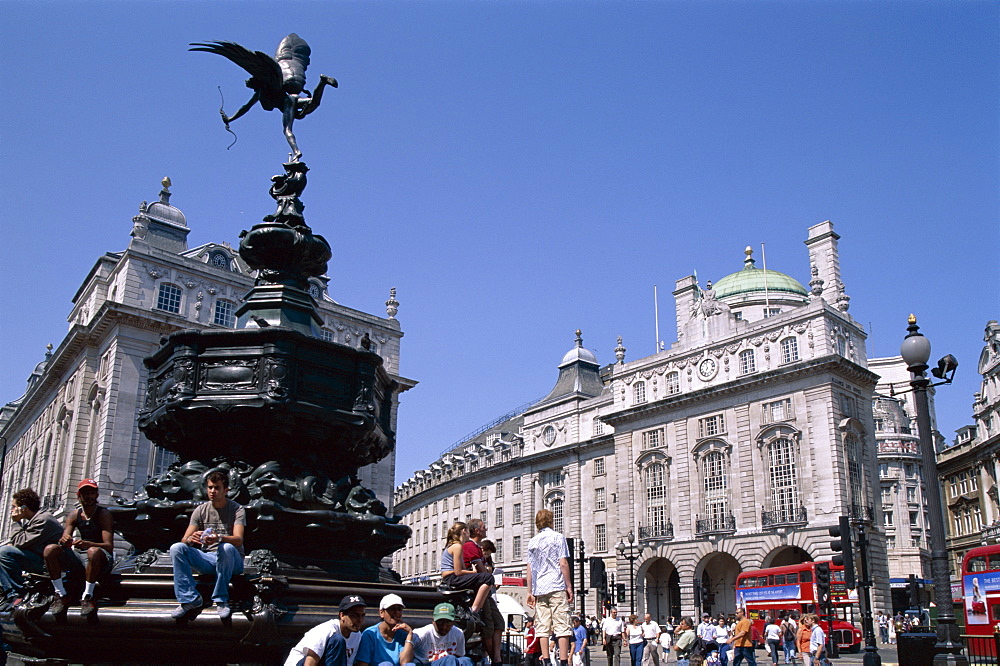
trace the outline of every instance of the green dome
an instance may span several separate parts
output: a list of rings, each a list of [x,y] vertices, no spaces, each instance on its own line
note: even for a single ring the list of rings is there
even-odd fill
[[[808,297],[809,292],[795,279],[785,274],[775,271],[756,268],[748,247],[744,269],[724,277],[712,284],[718,299],[753,293],[763,293],[765,289],[765,276],[767,292],[790,294],[803,297]]]

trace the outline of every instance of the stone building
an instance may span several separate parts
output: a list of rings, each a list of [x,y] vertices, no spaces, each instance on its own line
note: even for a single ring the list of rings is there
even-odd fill
[[[410,543],[396,554],[395,567],[407,582],[431,582],[439,578],[439,558],[448,524],[481,516],[498,546],[498,560],[506,575],[523,575],[526,544],[534,533],[533,516],[543,506],[554,511],[557,529],[584,546],[584,555],[602,558],[613,580],[627,587],[622,606],[648,611],[661,620],[672,614],[734,611],[736,575],[742,571],[830,557],[828,529],[844,514],[882,524],[871,399],[878,378],[867,366],[864,328],[848,314],[849,297],[840,276],[838,237],[829,221],[810,227],[806,242],[810,277],[808,289],[787,274],[758,268],[748,247],[742,269],[700,289],[694,275],[677,280],[675,292],[677,342],[654,355],[628,362],[620,339],[615,363],[602,367],[580,337],[559,363],[555,386],[544,398],[481,429],[396,488],[396,510],[415,531]],[[889,593],[884,534],[877,529],[871,539],[876,608],[886,607]],[[632,534],[638,551],[634,567],[616,551],[616,542]],[[594,612],[596,584],[587,573],[584,612]]]
[[[976,546],[1000,543],[1000,498],[997,493],[1000,480],[1000,324],[992,319],[985,327],[985,344],[978,363],[978,371],[982,376],[981,389],[974,395],[973,406],[974,423],[959,429],[952,445],[938,454],[938,470],[946,516],[949,553],[952,559],[952,578],[960,581],[961,563],[966,551]]]
[[[48,352],[29,377],[26,393],[0,409],[0,436],[5,444],[0,477],[4,494],[22,487],[32,487],[43,496],[46,507],[60,515],[75,504],[76,483],[90,476],[100,483],[103,501],[132,496],[150,476],[159,474],[173,461],[173,455],[152,445],[137,429],[136,418],[144,399],[147,373],[142,360],[158,348],[160,337],[185,328],[236,328],[235,312],[254,282],[254,275],[229,243],[209,243],[189,249],[187,239],[190,230],[183,212],[170,203],[168,179],[157,202],[140,204],[126,250],[100,256],[72,300],[68,333],[59,345]],[[393,292],[386,304],[387,319],[338,305],[330,296],[324,279],[313,279],[310,290],[324,324],[320,333],[324,339],[356,347],[367,333],[402,392],[416,383],[398,376],[401,328],[394,316],[399,305]],[[360,471],[361,481],[391,507],[394,470],[394,454]],[[4,501],[0,521],[0,539],[10,531],[9,502]],[[397,399],[393,406],[392,424],[395,429]]]

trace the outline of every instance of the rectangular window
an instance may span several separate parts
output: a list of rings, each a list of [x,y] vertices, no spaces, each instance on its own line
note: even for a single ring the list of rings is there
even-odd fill
[[[739,357],[739,373],[742,375],[752,373],[756,371],[755,351],[751,349],[740,352]]]
[[[881,489],[881,500],[883,505],[891,504],[892,489],[889,487]]]
[[[496,551],[494,558],[495,563],[503,562],[503,539],[498,537],[495,541]]]
[[[442,501],[442,512],[447,512],[449,509],[449,502],[448,498],[444,498]]]
[[[605,459],[602,457],[594,459],[594,476],[601,476],[605,475]]]
[[[659,447],[661,442],[661,429],[655,429],[642,432],[642,449],[644,450]]]
[[[911,463],[906,463],[904,467],[906,477],[911,478],[915,475],[915,466]]]
[[[521,503],[514,503],[512,510],[512,523],[517,524],[521,522]]]
[[[234,305],[231,301],[225,300],[217,300],[215,304],[214,324],[230,328],[234,328],[236,322],[234,312]]]
[[[763,423],[774,423],[788,420],[792,418],[791,402],[790,398],[780,400],[763,404]]]
[[[701,438],[719,435],[726,432],[724,418],[724,414],[718,414],[713,416],[699,419],[699,437]]]
[[[487,512],[485,511],[481,511],[480,514],[480,520],[482,520],[484,524],[485,523],[487,522]]]
[[[777,315],[781,313],[780,308],[765,308],[764,313],[764,318],[769,318]]]
[[[604,434],[604,423],[597,417],[593,417],[593,435],[596,437]]]
[[[327,342],[334,342],[334,335],[332,330],[325,328],[321,329],[321,339]]]
[[[646,391],[645,382],[640,381],[633,384],[633,404],[641,404],[646,402]]]
[[[602,510],[606,509],[606,497],[605,488],[601,487],[595,489],[595,510]]]
[[[513,480],[513,493],[517,493],[521,492],[521,478],[516,476]]]
[[[884,524],[886,527],[890,527],[894,525],[894,520],[893,511],[884,511]]]
[[[909,514],[910,527],[919,527],[919,513],[915,511],[911,511]]]
[[[471,504],[473,500],[473,494],[471,490],[467,491],[466,490],[465,499],[465,503],[467,504]]]
[[[597,524],[595,527],[595,552],[607,552],[607,526],[604,524]]]
[[[680,392],[680,377],[678,372],[671,372],[666,375],[665,383],[666,385],[666,395],[673,395]]]
[[[499,498],[504,496],[504,487],[502,481],[495,484],[495,497]]]
[[[480,501],[484,501],[488,499],[488,492],[486,487],[485,486],[480,489]]]
[[[496,507],[495,515],[496,517],[494,527],[503,527],[503,507]]]
[[[797,344],[797,339],[793,337],[789,337],[780,341],[781,359],[782,364],[794,362],[799,360],[799,356]]]
[[[908,486],[906,490],[907,496],[907,503],[916,503],[917,499],[916,498],[916,486]]]
[[[168,283],[162,283],[159,288],[157,303],[157,309],[173,313],[180,313],[181,293],[180,288],[175,285]]]
[[[521,551],[521,536],[514,536],[512,544],[512,559],[515,561],[520,560],[522,556]]]
[[[879,474],[880,478],[889,478],[889,468],[888,464],[879,464]]]
[[[839,394],[840,405],[842,414],[846,417],[853,417],[856,415],[855,402],[854,397],[843,394]]]

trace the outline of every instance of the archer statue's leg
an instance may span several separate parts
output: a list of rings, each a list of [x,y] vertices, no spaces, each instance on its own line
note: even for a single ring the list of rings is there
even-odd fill
[[[311,96],[299,109],[296,118],[303,118],[320,106],[325,86],[338,87],[336,79],[326,75],[320,75],[320,82]]]
[[[292,162],[298,162],[302,154],[298,147],[292,128],[292,124],[295,118],[295,112],[296,104],[294,99],[290,95],[282,110],[283,130],[287,141],[293,153]]]

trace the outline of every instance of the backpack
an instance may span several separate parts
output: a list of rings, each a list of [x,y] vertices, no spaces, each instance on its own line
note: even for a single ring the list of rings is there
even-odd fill
[[[695,640],[689,650],[689,656],[700,656],[704,657],[708,653],[707,644],[703,637],[696,635]]]
[[[795,632],[792,623],[788,621],[783,624],[783,639],[787,642],[791,642],[795,640]]]

